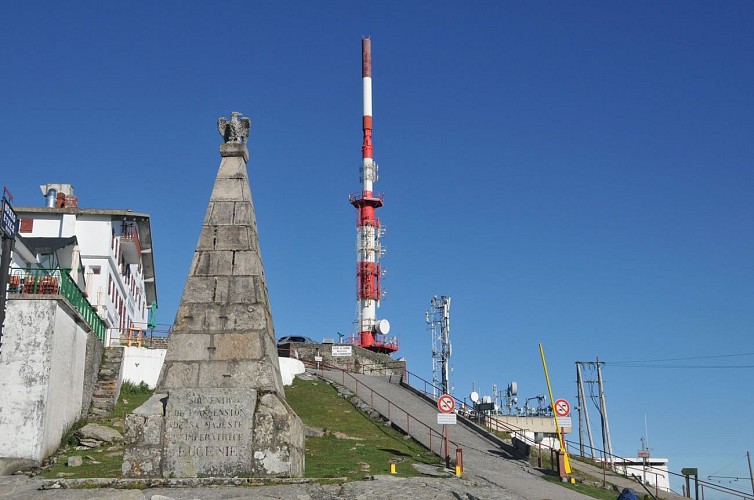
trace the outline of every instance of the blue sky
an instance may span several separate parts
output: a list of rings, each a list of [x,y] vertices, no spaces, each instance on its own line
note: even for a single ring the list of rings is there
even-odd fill
[[[430,338],[423,317],[433,295],[452,296],[453,384],[459,398],[516,380],[525,398],[546,392],[537,344],[543,342],[556,395],[575,401],[575,361],[604,360],[608,411],[615,452],[631,456],[639,449],[646,413],[653,456],[670,457],[672,469],[699,466],[701,474],[747,475],[745,451],[754,449],[751,433],[754,302],[754,237],[751,214],[754,150],[754,3],[741,1],[717,2],[372,2],[332,1],[271,4],[260,2],[93,2],[16,4],[5,6],[1,22],[0,178],[21,205],[42,205],[39,183],[72,182],[82,207],[128,208],[152,214],[161,323],[173,320],[219,160],[216,118],[237,110],[252,118],[249,168],[277,336],[301,333],[318,339],[348,332],[355,315],[355,213],[346,196],[358,190],[361,137],[360,38],[371,34],[373,46],[375,160],[381,165],[377,189],[383,192],[387,278],[380,316],[390,320],[412,372],[431,380]],[[688,368],[624,367],[622,361],[731,355],[741,356],[672,362]]]

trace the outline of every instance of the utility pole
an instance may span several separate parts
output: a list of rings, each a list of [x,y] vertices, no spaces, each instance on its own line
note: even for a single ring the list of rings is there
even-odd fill
[[[586,421],[586,428],[589,442],[590,454],[589,454],[591,458],[595,458],[594,449],[594,442],[592,434],[590,419],[588,411],[588,406],[584,391],[584,382],[581,371],[581,364],[593,364],[590,362],[582,362],[576,361],[577,376],[577,380],[579,408],[580,445],[582,449],[582,456],[584,456],[583,449],[583,445],[581,441],[582,437],[581,431],[582,427],[582,407],[585,421]]]
[[[582,382],[580,368],[580,363],[576,361],[576,371],[577,393],[577,400],[578,402],[577,407],[579,422],[579,450],[581,458],[585,457],[583,437],[584,433],[584,413],[585,409],[584,404],[584,400],[582,397]]]
[[[751,455],[749,451],[747,451],[747,457],[750,475],[750,478],[752,486],[752,491],[754,494],[754,475],[752,472],[752,470]]]
[[[601,364],[598,357],[596,362],[597,370],[598,384],[599,390],[600,408],[602,425],[603,445],[604,453],[606,454],[606,458],[612,463],[613,459],[613,452],[612,448],[607,414],[601,370]]]

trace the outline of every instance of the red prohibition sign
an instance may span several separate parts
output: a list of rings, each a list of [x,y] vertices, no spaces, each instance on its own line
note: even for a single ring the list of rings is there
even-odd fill
[[[554,410],[557,416],[564,417],[568,416],[570,413],[570,405],[568,401],[564,399],[559,399],[555,401]]]
[[[455,408],[455,402],[452,396],[447,394],[443,394],[438,398],[437,405],[440,412],[445,413],[452,413]]]

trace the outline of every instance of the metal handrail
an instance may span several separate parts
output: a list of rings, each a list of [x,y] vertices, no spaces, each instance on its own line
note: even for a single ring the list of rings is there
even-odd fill
[[[106,324],[99,316],[96,310],[89,302],[85,295],[70,276],[70,269],[62,268],[54,269],[34,269],[30,270],[16,269],[11,269],[9,284],[9,292],[24,295],[62,295],[72,305],[103,344],[105,343]]]
[[[374,409],[374,398],[375,394],[387,403],[388,412],[387,419],[393,422],[397,421],[392,416],[391,408],[394,408],[404,413],[406,417],[406,433],[410,435],[410,425],[412,421],[426,427],[429,432],[429,450],[433,453],[442,458],[443,456],[442,447],[445,437],[425,423],[413,416],[406,410],[397,405],[361,382],[357,379],[348,371],[340,367],[320,362],[320,363],[313,362],[309,360],[301,360],[305,365],[315,369],[341,372],[342,376],[342,385],[346,387],[345,378],[346,374],[355,382],[355,395],[363,400],[358,391],[360,383],[365,388],[369,390],[370,406]],[[439,452],[434,451],[432,445],[432,438],[434,434],[439,440]],[[462,446],[460,444],[452,440],[447,440],[458,448]]]
[[[628,479],[635,479],[624,471],[626,470],[625,466],[623,471],[615,470],[616,460],[626,461],[627,459],[618,455],[608,453],[601,449],[594,447],[590,447],[592,454],[596,451],[602,453],[604,457],[609,457],[610,463],[607,459],[603,459],[600,464],[596,458],[579,457],[588,463],[591,459],[596,467],[602,465],[609,467],[612,472]],[[754,495],[741,491],[707,482],[700,479],[699,484],[706,488],[714,489],[721,492],[746,500],[754,500]],[[566,446],[578,450],[579,443],[573,441],[565,440]],[[668,477],[672,475],[679,478],[685,478],[685,475],[669,470],[667,470]],[[650,471],[657,468],[648,464],[646,468]],[[570,454],[575,457],[580,456],[578,452]],[[653,472],[651,474],[662,475]],[[616,464],[621,467],[620,463]],[[664,493],[664,490],[659,491]]]

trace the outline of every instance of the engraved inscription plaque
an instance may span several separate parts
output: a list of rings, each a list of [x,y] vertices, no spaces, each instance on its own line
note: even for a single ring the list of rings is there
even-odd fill
[[[249,389],[219,389],[201,388],[199,389],[178,389],[170,392],[165,416],[167,440],[165,458],[169,470],[177,477],[230,477],[249,474],[251,465],[252,426],[251,421],[256,403],[257,391]]]

